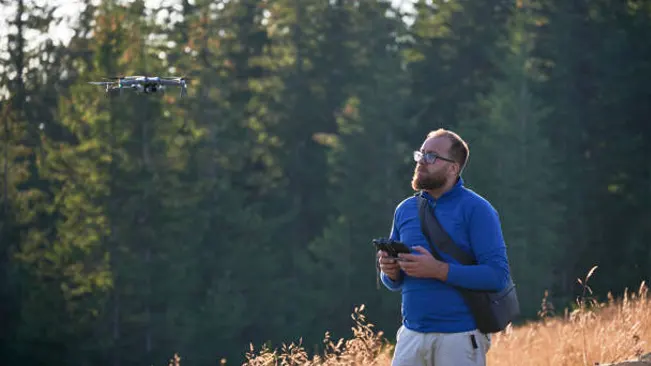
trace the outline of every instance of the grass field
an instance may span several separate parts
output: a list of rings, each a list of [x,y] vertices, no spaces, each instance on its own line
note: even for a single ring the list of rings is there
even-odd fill
[[[488,366],[536,366],[541,365],[568,366],[604,364],[632,359],[651,351],[651,303],[648,296],[648,288],[644,281],[636,291],[626,291],[622,298],[615,299],[610,295],[608,301],[600,303],[591,299],[589,286],[584,285],[585,293],[577,302],[575,310],[565,310],[559,315],[552,316],[546,302],[543,298],[539,321],[513,327],[492,336],[492,345],[488,355]],[[353,328],[354,337],[346,340],[331,340],[326,333],[327,350],[323,355],[310,358],[300,344],[285,345],[274,350],[266,348],[254,349],[248,354],[246,366],[289,365],[347,365],[386,366],[390,365],[392,346],[382,333],[374,331],[374,326],[367,321],[363,313],[364,306],[359,306],[352,315],[355,324]]]

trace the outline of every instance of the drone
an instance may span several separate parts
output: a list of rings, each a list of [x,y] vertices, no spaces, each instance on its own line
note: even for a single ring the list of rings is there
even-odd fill
[[[113,81],[93,81],[88,83],[95,85],[104,85],[106,88],[106,93],[118,90],[121,95],[123,89],[133,90],[139,93],[150,94],[162,92],[169,86],[181,86],[180,97],[182,97],[187,94],[187,89],[186,82],[187,78],[183,77],[159,77],[137,76],[127,76],[123,77],[109,77],[104,79]]]

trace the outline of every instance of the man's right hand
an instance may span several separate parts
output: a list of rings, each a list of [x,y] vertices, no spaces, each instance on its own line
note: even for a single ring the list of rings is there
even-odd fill
[[[386,252],[382,251],[378,251],[377,255],[379,262],[381,271],[385,273],[391,280],[396,281],[400,278],[400,272],[401,268],[398,264],[396,259],[389,256]]]

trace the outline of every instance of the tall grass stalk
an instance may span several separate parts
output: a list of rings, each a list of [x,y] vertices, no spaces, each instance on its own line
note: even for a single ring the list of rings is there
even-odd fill
[[[643,281],[635,293],[626,289],[622,297],[616,300],[609,292],[607,301],[599,303],[592,296],[592,291],[587,284],[596,269],[595,265],[583,280],[578,279],[579,284],[583,286],[583,291],[573,310],[566,309],[561,316],[554,314],[554,310],[545,293],[539,314],[540,319],[523,325],[509,327],[504,331],[493,335],[487,362],[488,366],[558,366],[595,365],[635,359],[645,353],[651,352],[651,303],[649,299],[647,285]],[[390,340],[385,339],[382,332],[374,330],[374,325],[368,322],[363,313],[364,305],[356,308],[351,316],[353,320],[353,338],[333,341],[327,331],[324,340],[324,353],[310,357],[301,343],[284,344],[277,350],[264,345],[258,350],[251,344],[244,366],[291,366],[295,365],[318,366],[360,365],[369,366],[390,366],[393,348]],[[177,355],[169,366],[181,366]]]

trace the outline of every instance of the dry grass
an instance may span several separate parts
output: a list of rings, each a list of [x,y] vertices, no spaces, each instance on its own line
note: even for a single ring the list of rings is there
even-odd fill
[[[609,296],[608,303],[597,303],[593,301],[580,301],[577,309],[571,312],[566,311],[563,317],[544,317],[540,321],[509,329],[493,336],[493,344],[488,356],[488,366],[515,365],[548,366],[591,365],[618,362],[636,358],[651,351],[651,304],[648,297],[648,289],[643,282],[638,291],[630,294],[627,290],[622,299],[616,300]]]
[[[354,322],[353,333],[353,338],[348,340],[340,339],[335,343],[327,332],[324,339],[325,349],[323,355],[317,355],[310,359],[304,348],[300,344],[283,345],[280,350],[273,350],[263,347],[257,354],[251,344],[251,350],[246,356],[247,360],[242,366],[269,366],[274,365],[291,366],[295,365],[316,366],[340,366],[366,365],[371,366],[390,365],[392,347],[383,337],[383,333],[373,331],[374,325],[367,322],[363,313],[364,305],[356,308],[351,316]]]
[[[584,366],[623,361],[651,351],[651,303],[648,297],[648,290],[644,281],[636,292],[625,291],[623,298],[615,300],[610,294],[607,303],[598,303],[592,299],[587,281],[595,268],[593,268],[584,281],[578,280],[584,287],[584,294],[577,303],[576,310],[564,312],[563,316],[555,316],[544,298],[539,321],[516,327],[510,327],[503,332],[492,335],[492,345],[488,355],[488,366],[514,365],[523,366],[553,365],[558,366]],[[325,338],[326,350],[323,355],[310,358],[301,344],[284,345],[278,349],[262,348],[256,352],[252,344],[244,366],[343,365],[390,366],[393,348],[380,332],[374,332],[372,324],[368,323],[363,314],[363,304],[352,313],[354,338],[333,342],[327,332]],[[170,364],[179,366],[178,359]]]

